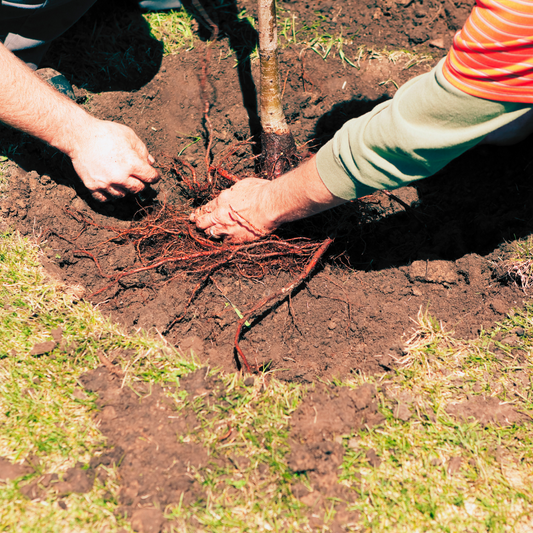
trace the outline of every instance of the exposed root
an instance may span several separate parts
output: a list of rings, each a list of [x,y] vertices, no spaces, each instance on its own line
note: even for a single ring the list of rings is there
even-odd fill
[[[150,213],[145,212],[145,218],[126,229],[102,227],[113,232],[115,236],[93,247],[99,249],[111,242],[134,245],[137,254],[138,266],[114,276],[104,272],[95,253],[86,249],[75,250],[75,254],[82,254],[93,260],[101,275],[109,280],[108,284],[93,293],[88,297],[94,297],[112,288],[121,280],[132,275],[159,269],[164,266],[169,282],[182,274],[190,274],[201,277],[180,316],[174,319],[166,328],[166,333],[184,317],[188,307],[209,279],[212,274],[221,270],[229,271],[233,270],[250,279],[260,279],[268,272],[275,270],[299,271],[306,260],[313,255],[321,244],[302,237],[286,240],[273,235],[251,243],[234,244],[209,240],[195,230],[195,226],[188,221],[189,214],[187,206],[179,208],[166,204]],[[93,220],[76,211],[66,211],[85,225],[98,226]]]
[[[235,349],[245,366],[248,372],[253,372],[240,346],[239,342],[244,324],[252,319],[260,310],[264,309],[267,305],[273,307],[277,301],[286,297],[290,297],[295,288],[299,286],[310,274],[316,267],[320,259],[325,253],[334,240],[328,236],[315,252],[306,266],[303,270],[291,283],[277,291],[273,294],[260,301],[239,320],[234,340]]]
[[[246,177],[256,176],[254,174],[242,172],[241,168],[255,158],[239,158],[238,165],[235,164],[236,154],[247,146],[253,144],[251,138],[235,143],[221,153],[214,162],[210,162],[210,157],[205,158],[207,171],[205,180],[199,181],[195,167],[182,158],[174,158],[167,164],[161,166],[165,170],[172,173],[180,184],[184,195],[198,204],[210,201],[222,191]],[[229,171],[225,166],[231,167]],[[209,144],[207,149],[211,149]]]
[[[259,237],[264,237],[268,236],[271,232],[265,231],[258,228],[249,221],[230,205],[229,204],[229,208],[233,214],[237,217],[241,224],[247,228],[249,232],[250,231]]]

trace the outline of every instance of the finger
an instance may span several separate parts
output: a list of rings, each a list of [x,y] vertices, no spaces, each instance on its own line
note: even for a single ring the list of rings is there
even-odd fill
[[[111,185],[113,186],[108,186],[108,187],[105,192],[109,195],[116,199],[119,199],[125,197],[127,192],[121,187],[117,185]]]
[[[211,227],[204,231],[210,237],[216,240],[219,240],[223,238],[224,234],[224,232],[219,232],[221,231],[217,230],[215,226],[211,226]]]
[[[227,238],[227,243],[237,244],[249,242],[256,240],[256,236],[252,234],[248,233],[244,234],[232,235]]]
[[[138,179],[145,183],[156,183],[160,178],[160,174],[158,170],[153,167],[150,163],[146,162],[140,162],[131,170],[131,176]]]
[[[213,213],[217,210],[217,200],[214,200],[200,207],[193,211],[190,216],[190,221],[198,224],[198,220],[202,219],[206,215]]]
[[[258,239],[258,235],[255,233],[250,231],[246,228],[242,226],[237,226],[232,232],[227,234],[226,241],[232,243],[238,243],[251,242]]]
[[[120,189],[118,188],[125,189],[128,193],[136,194],[144,190],[146,186],[143,182],[133,177],[130,177],[120,184],[121,185],[114,188]]]
[[[216,220],[213,213],[209,213],[199,214],[197,213],[194,220],[199,230],[205,230],[212,226],[214,226],[217,224],[218,220]]]
[[[97,201],[102,203],[107,201],[108,199],[108,197],[104,194],[103,193],[98,191],[95,191],[91,193],[93,198]]]

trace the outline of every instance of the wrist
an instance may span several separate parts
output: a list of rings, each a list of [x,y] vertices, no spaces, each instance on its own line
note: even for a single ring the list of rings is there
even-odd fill
[[[308,217],[346,202],[347,201],[332,194],[321,179],[316,166],[316,157],[312,157],[295,169],[271,182],[273,192],[271,193],[272,219],[276,227],[284,223]]]
[[[69,109],[63,115],[66,119],[60,126],[55,129],[50,139],[45,139],[48,143],[67,155],[72,159],[82,149],[88,138],[96,134],[96,126],[99,121],[90,115],[78,105],[73,103],[65,102],[66,105],[69,105]]]

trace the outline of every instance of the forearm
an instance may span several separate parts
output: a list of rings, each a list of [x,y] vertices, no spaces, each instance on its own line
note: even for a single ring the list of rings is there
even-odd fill
[[[483,139],[491,132],[521,117],[532,108],[527,105],[499,102],[476,98],[456,89],[443,78],[440,63],[433,71],[412,80],[403,86],[393,99],[378,106],[369,113],[350,121],[312,158],[296,169],[271,182],[249,179],[241,181],[191,216],[199,228],[214,237],[227,236],[236,241],[253,240],[285,223],[312,215],[352,199],[370,194],[380,189],[392,189],[431,175]]]
[[[75,170],[95,199],[103,202],[110,197],[122,197],[127,193],[138,193],[149,183],[155,183],[159,178],[159,174],[152,166],[154,160],[143,143],[131,129],[123,125],[94,118],[69,99],[58,92],[37,76],[0,43],[0,70],[2,77],[0,84],[0,121],[36,137],[58,149],[70,157]]]
[[[0,72],[2,72],[2,80],[0,84],[0,120],[6,124],[40,139],[71,156],[75,143],[80,135],[94,119],[80,107],[66,97],[59,93],[33,73],[26,65],[0,44]]]
[[[474,97],[454,88],[443,76],[440,63],[433,71],[413,79],[401,87],[393,99],[377,106],[374,110],[356,119],[348,121],[329,143],[322,148],[317,155],[318,172],[327,188],[336,196],[349,200],[370,194],[380,189],[393,189],[434,174],[448,163],[482,140],[486,135],[518,118],[529,110],[531,106],[513,103],[497,102]]]
[[[284,223],[308,217],[341,204],[347,201],[332,194],[324,184],[318,172],[316,165],[316,157],[312,157],[295,169],[270,182],[265,190],[264,199],[266,210],[272,218],[272,224],[276,227]]]

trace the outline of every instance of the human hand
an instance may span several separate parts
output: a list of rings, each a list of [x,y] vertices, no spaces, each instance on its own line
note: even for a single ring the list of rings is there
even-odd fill
[[[343,198],[334,196],[324,184],[318,173],[314,157],[307,160],[300,166],[272,181],[253,178],[244,179],[223,192],[215,199],[192,213],[190,219],[198,228],[214,238],[228,237],[230,241],[237,242],[253,241],[270,233],[282,224],[307,217],[346,202]]]
[[[273,182],[256,178],[248,178],[238,182],[230,188],[224,191],[216,198],[207,204],[195,210],[190,217],[191,222],[195,223],[198,229],[202,230],[208,235],[215,238],[227,237],[231,242],[246,242],[256,240],[272,232],[277,226],[275,219],[275,206],[271,205],[270,191]]]
[[[159,172],[151,166],[156,162],[149,153],[145,145],[129,127],[117,123],[95,119],[90,116],[87,126],[73,143],[72,147],[67,153],[71,158],[75,170],[95,199],[102,202],[112,198],[122,198],[128,193],[136,194],[142,191],[146,185],[157,182],[160,178]]]

